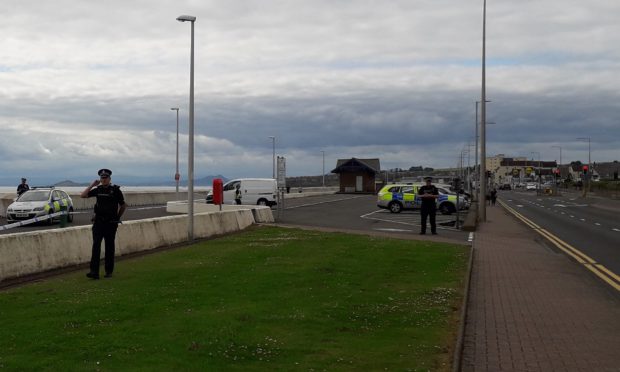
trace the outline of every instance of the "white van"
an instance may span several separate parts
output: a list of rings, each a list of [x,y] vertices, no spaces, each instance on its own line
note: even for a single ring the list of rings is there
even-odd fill
[[[234,204],[236,186],[240,185],[242,196],[241,200],[243,205],[264,205],[269,206],[276,205],[277,185],[275,179],[267,178],[243,178],[231,180],[223,185],[224,204]],[[212,191],[209,191],[206,199],[207,203],[212,203]]]

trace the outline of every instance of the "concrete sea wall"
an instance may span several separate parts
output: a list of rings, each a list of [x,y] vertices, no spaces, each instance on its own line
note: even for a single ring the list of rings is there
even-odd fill
[[[92,239],[91,226],[78,226],[61,229],[45,230],[33,232],[0,235],[0,281],[89,262],[91,253]],[[118,227],[116,256],[143,251],[187,241],[187,230],[188,216],[180,215],[124,222]],[[254,212],[249,208],[195,214],[194,219],[194,238],[205,238],[242,230],[255,223],[273,221],[270,208],[260,207]]]

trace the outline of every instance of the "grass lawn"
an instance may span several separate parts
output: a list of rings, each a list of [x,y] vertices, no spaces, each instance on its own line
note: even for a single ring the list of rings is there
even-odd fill
[[[241,233],[155,254],[117,262],[115,278],[92,281],[84,277],[85,271],[62,275],[42,282],[0,292],[0,370],[100,371],[276,370],[449,370],[456,334],[469,250],[463,246],[447,244],[267,227],[254,227]]]

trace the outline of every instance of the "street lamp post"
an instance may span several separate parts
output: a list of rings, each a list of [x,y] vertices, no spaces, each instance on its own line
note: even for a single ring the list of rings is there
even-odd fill
[[[194,24],[196,20],[196,17],[187,15],[181,15],[175,19],[180,22],[191,22],[191,40],[190,73],[190,86],[189,109],[189,136],[188,159],[188,238],[190,241],[194,239],[194,176]]]
[[[276,137],[274,136],[269,136],[268,138],[272,139],[272,146],[273,150],[272,161],[272,178],[276,178],[275,170],[276,166],[275,159],[275,143]]]
[[[322,185],[324,189],[325,187],[325,151],[321,151],[322,155]]]
[[[584,188],[584,191],[583,196],[585,197],[587,193],[590,189],[590,181],[592,172],[591,165],[591,138],[589,137],[579,137],[581,138],[577,138],[577,140],[586,141],[588,142],[588,174],[586,175],[587,187],[588,188]]]
[[[480,146],[480,171],[479,176],[480,190],[479,194],[481,198],[485,197],[487,188],[486,181],[486,108],[486,28],[486,0],[483,1],[483,24],[482,47],[482,67],[481,90],[481,131]],[[479,199],[478,208],[479,206],[479,218],[482,222],[486,222],[486,203]]]
[[[555,174],[559,174],[561,181],[561,174],[562,156],[562,147],[560,146],[552,146],[552,148],[558,148],[559,150],[559,158],[558,173]],[[554,185],[557,192],[557,178],[553,178],[555,179],[555,185]]]
[[[175,173],[176,191],[176,200],[179,200],[179,183],[180,179],[179,168],[179,108],[171,108],[171,110],[176,111],[176,169]]]
[[[479,127],[478,108],[480,101],[476,101],[475,106],[475,161],[474,178],[478,181],[480,171],[479,166],[479,153],[478,149],[479,139]],[[480,200],[479,195],[476,195],[476,200]],[[487,103],[493,101],[486,100]],[[479,190],[479,184],[477,189]]]
[[[540,152],[531,152],[532,155],[537,154],[538,156],[538,182],[539,186],[537,192],[538,193],[540,192],[541,186],[541,175],[542,177],[541,170],[541,156]]]

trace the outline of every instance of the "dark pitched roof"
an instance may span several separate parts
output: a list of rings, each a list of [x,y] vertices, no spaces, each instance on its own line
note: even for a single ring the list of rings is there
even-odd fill
[[[380,172],[380,162],[378,158],[366,159],[350,158],[352,159],[338,159],[336,168],[331,171],[331,173],[352,172],[366,171],[374,174]]]

